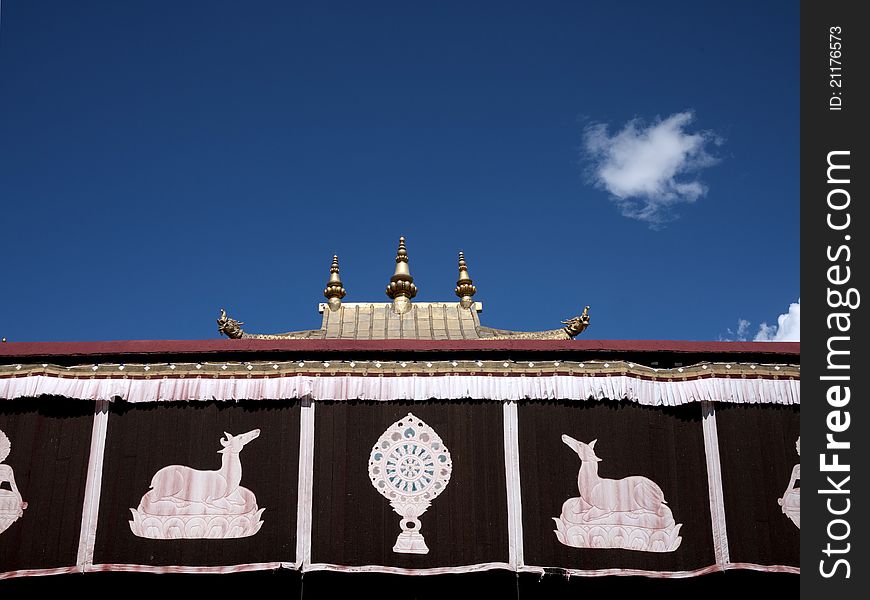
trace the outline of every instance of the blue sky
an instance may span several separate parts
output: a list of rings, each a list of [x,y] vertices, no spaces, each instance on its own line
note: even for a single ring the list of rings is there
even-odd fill
[[[218,309],[224,307],[254,333],[316,328],[332,253],[339,253],[347,301],[384,301],[399,235],[405,235],[419,300],[455,300],[457,251],[465,251],[487,326],[525,330],[549,329],[591,304],[591,326],[582,336],[594,339],[752,339],[799,299],[799,8],[797,3],[598,2],[482,3],[86,2],[3,1],[0,20],[0,334],[14,341],[215,338]]]

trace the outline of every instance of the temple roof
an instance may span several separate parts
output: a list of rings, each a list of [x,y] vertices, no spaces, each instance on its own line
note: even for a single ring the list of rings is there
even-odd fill
[[[409,339],[436,340],[479,339],[486,336],[481,335],[478,314],[482,306],[476,302],[470,309],[462,308],[458,302],[418,302],[412,304],[410,310],[402,314],[397,314],[393,309],[392,303],[345,303],[336,311],[332,311],[323,303],[320,308],[323,315],[323,323],[318,333],[325,339]]]
[[[482,303],[473,303],[467,309],[458,302],[417,302],[412,304],[402,314],[395,312],[393,303],[343,303],[333,310],[326,302],[319,305],[319,309],[322,314],[322,324],[319,329],[295,331],[271,334],[248,333],[240,330],[237,339],[316,339],[381,340],[400,339],[409,340],[484,340],[509,339],[569,339],[577,334],[570,331],[570,322],[564,322],[567,326],[562,328],[535,332],[520,332],[489,327],[481,325],[478,314],[482,309]],[[575,317],[572,322],[582,317]]]
[[[293,331],[282,333],[247,333],[241,327],[244,323],[229,317],[222,308],[218,323],[218,331],[232,339],[269,339],[416,340],[487,340],[510,339],[567,340],[583,332],[589,324],[589,305],[580,314],[560,323],[565,327],[541,331],[527,332],[498,329],[481,325],[478,314],[482,309],[482,304],[472,299],[477,290],[470,275],[464,253],[459,251],[458,271],[459,275],[454,293],[460,301],[434,302],[412,302],[418,289],[410,272],[409,259],[404,237],[401,236],[395,260],[396,266],[385,293],[393,302],[342,302],[347,293],[341,280],[338,256],[333,256],[326,288],[323,293],[328,302],[319,304],[322,321],[320,329]],[[566,315],[554,315],[554,320]]]

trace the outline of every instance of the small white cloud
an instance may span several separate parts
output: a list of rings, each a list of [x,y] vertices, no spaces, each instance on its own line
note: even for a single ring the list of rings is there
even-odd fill
[[[727,341],[731,342],[736,341],[747,341],[747,336],[751,325],[750,321],[740,318],[738,322],[736,330],[730,328],[726,328],[726,335],[719,334],[719,341]]]
[[[758,332],[755,337],[755,341],[790,341],[800,342],[800,298],[797,302],[790,304],[788,312],[780,315],[778,319],[777,325],[768,325],[766,322],[761,324]]]
[[[711,132],[688,133],[686,129],[695,116],[690,110],[676,114],[647,126],[639,119],[630,120],[616,135],[610,135],[606,124],[599,123],[588,126],[584,133],[584,147],[592,163],[592,181],[594,185],[609,192],[624,216],[647,222],[654,227],[672,219],[671,206],[681,203],[691,203],[707,193],[707,187],[695,177],[699,171],[716,163],[717,159],[706,153],[708,143],[721,144],[723,140]]]

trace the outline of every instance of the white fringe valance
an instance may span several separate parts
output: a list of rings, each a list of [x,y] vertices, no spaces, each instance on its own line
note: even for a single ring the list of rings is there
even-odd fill
[[[673,406],[703,401],[792,405],[800,403],[800,380],[792,379],[710,377],[683,381],[652,381],[629,375],[596,376],[560,375],[529,377],[502,377],[490,375],[451,375],[388,377],[345,375],[319,377],[302,375],[267,378],[186,378],[132,379],[116,378],[94,379],[66,378],[47,375],[0,378],[0,400],[50,395],[85,400],[118,400],[135,403],[169,401],[222,401],[308,398],[316,401],[465,399],[504,401],[533,400],[627,400],[650,406]]]

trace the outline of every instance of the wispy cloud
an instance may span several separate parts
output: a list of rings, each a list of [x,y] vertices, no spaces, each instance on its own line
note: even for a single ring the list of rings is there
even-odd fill
[[[800,299],[795,303],[790,304],[788,312],[782,314],[778,317],[776,325],[769,325],[765,322],[761,323],[752,341],[800,342]],[[719,335],[719,341],[748,341],[751,327],[750,321],[743,319],[739,319],[736,329],[727,328],[725,335]]]
[[[719,341],[746,341],[749,330],[751,325],[750,321],[740,318],[738,322],[736,329],[726,328],[726,334],[719,336]]]
[[[609,192],[624,216],[644,221],[654,228],[674,218],[673,206],[682,203],[692,203],[707,193],[707,187],[696,177],[701,170],[716,163],[717,159],[706,151],[710,143],[717,145],[722,143],[721,138],[709,131],[689,133],[688,127],[695,117],[692,111],[684,111],[647,125],[639,119],[630,120],[617,134],[610,135],[607,124],[595,123],[587,127],[584,133],[584,148],[592,166],[591,177],[593,185]]]
[[[800,341],[800,298],[797,302],[790,304],[788,312],[780,315],[777,321],[777,325],[769,325],[764,322],[760,325],[759,330],[755,337],[755,341]]]

